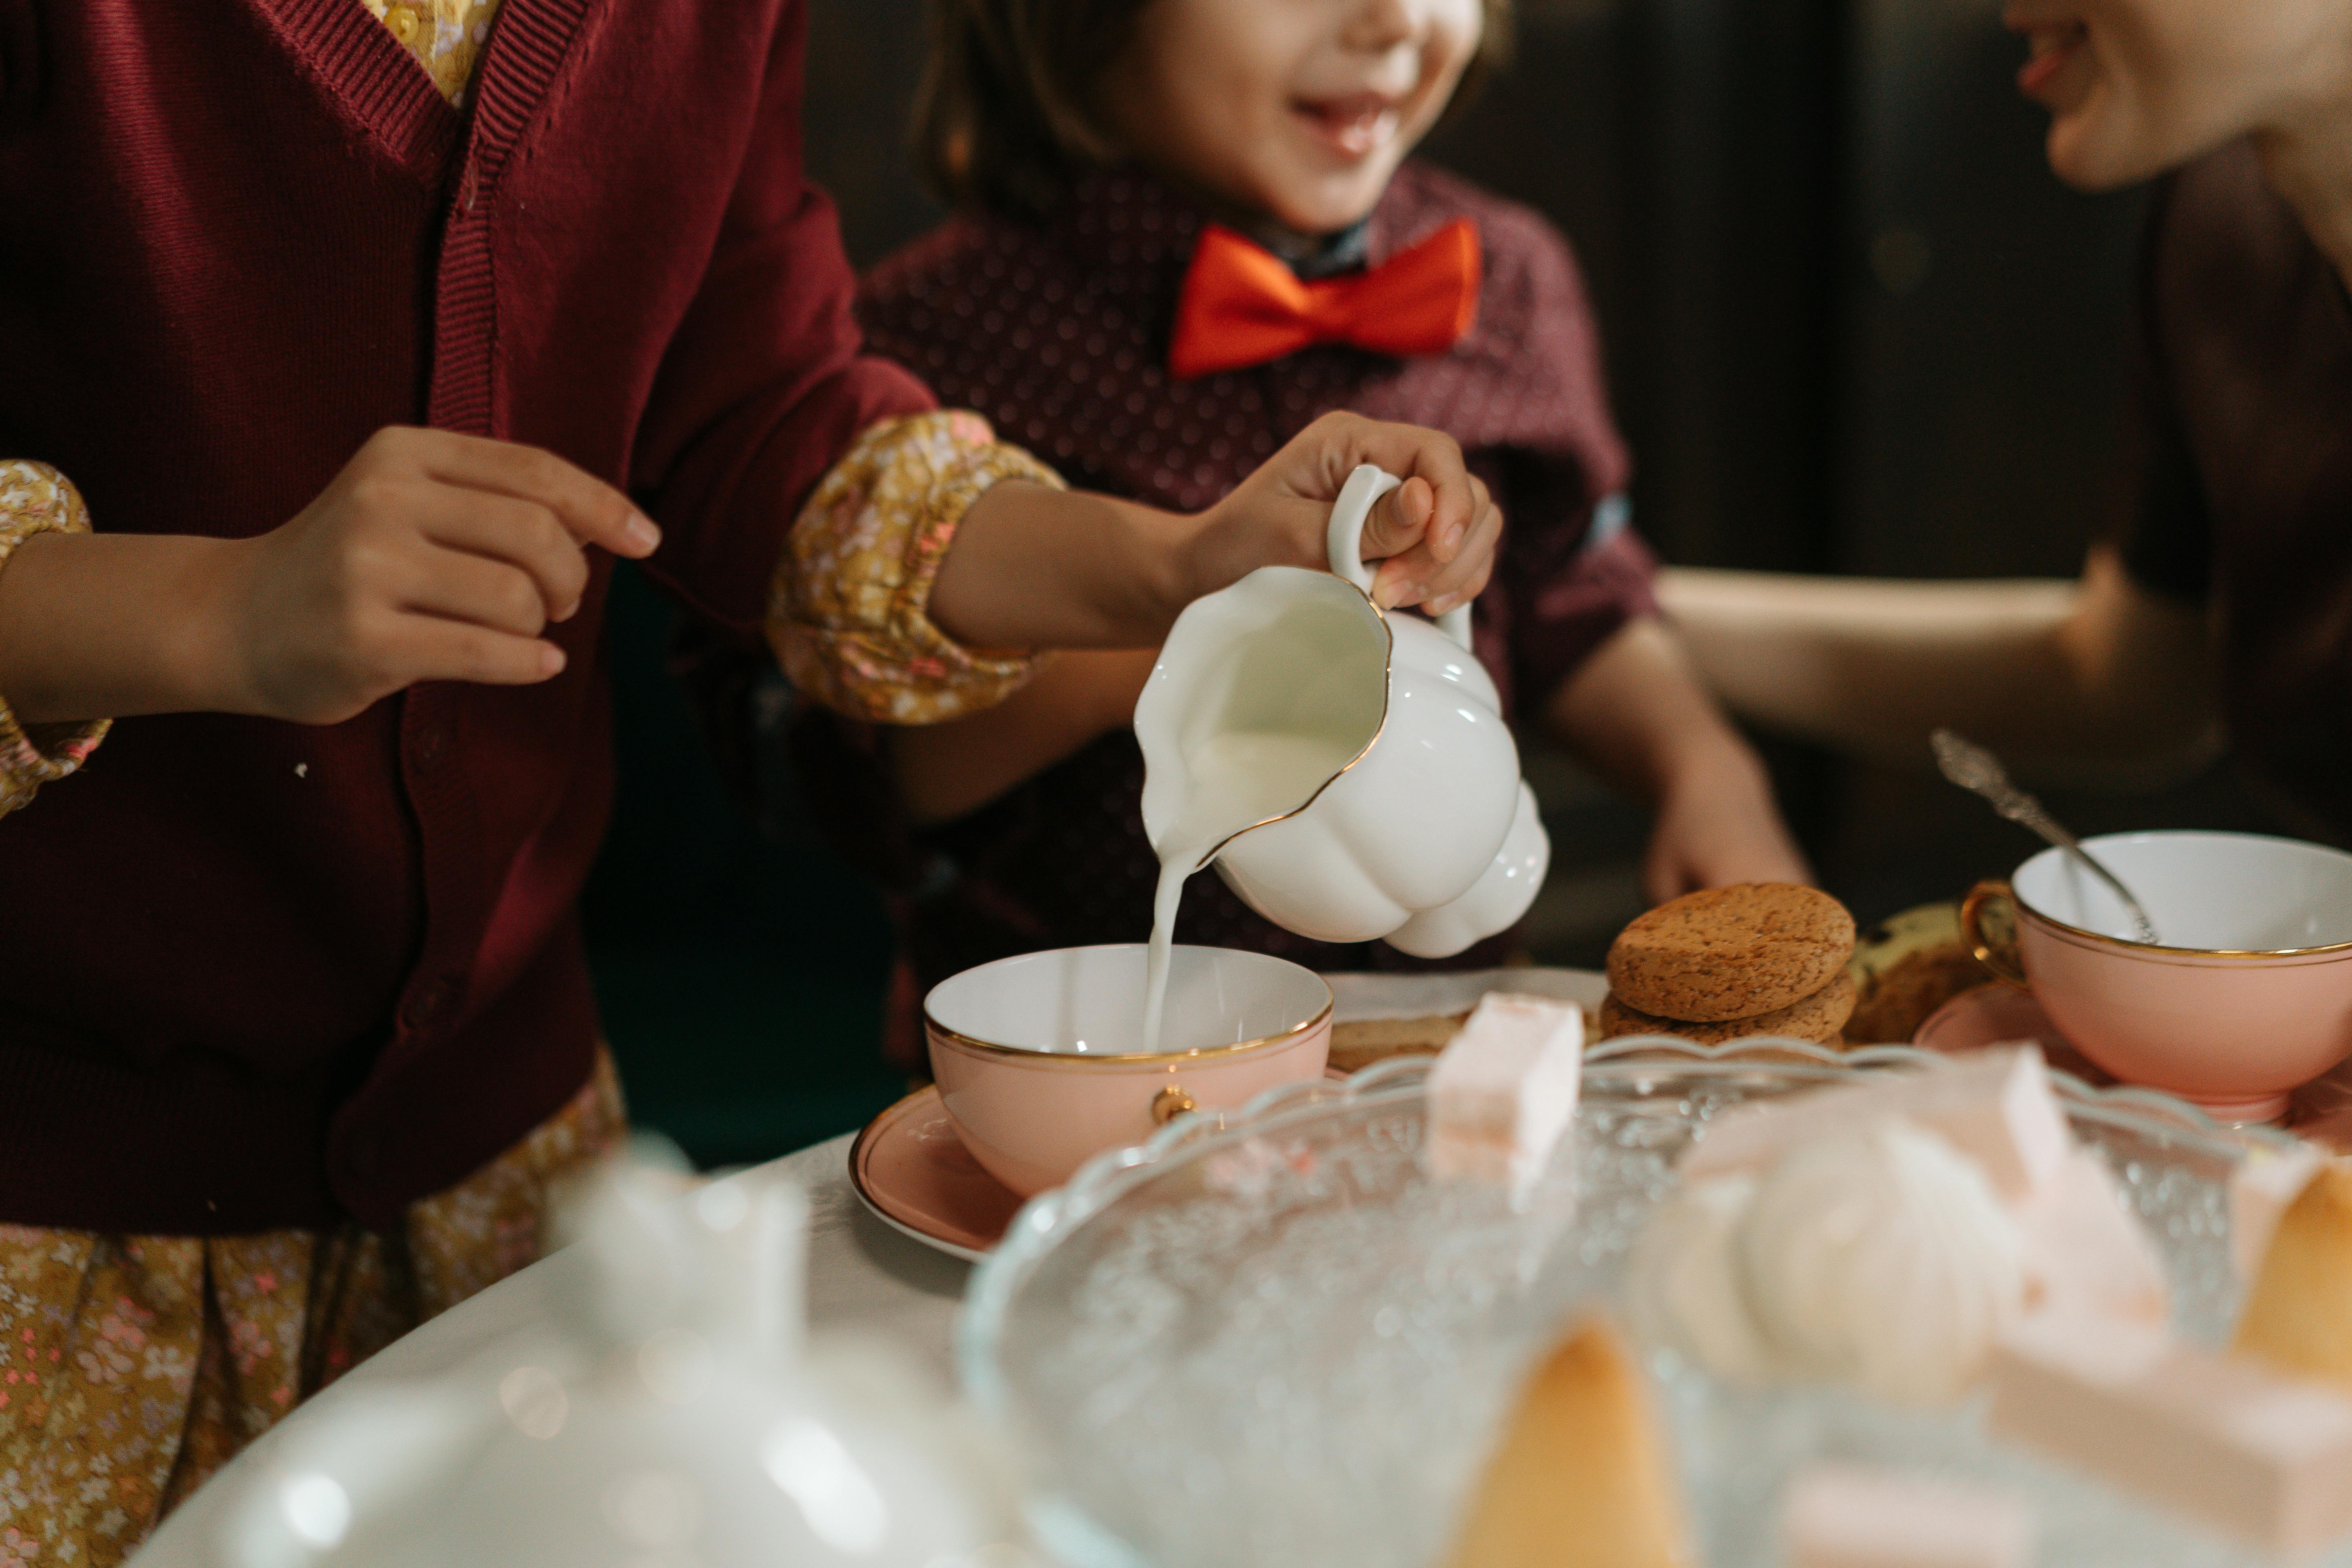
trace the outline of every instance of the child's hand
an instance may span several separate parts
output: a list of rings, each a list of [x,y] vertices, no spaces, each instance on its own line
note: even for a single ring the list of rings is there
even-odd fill
[[[311,723],[338,723],[387,695],[425,679],[523,685],[549,679],[563,668],[564,653],[539,634],[575,613],[588,576],[583,545],[596,544],[630,558],[650,554],[660,535],[619,491],[544,450],[434,430],[390,426],[373,437],[320,496],[290,522],[232,549],[220,583],[226,708]]]
[[[1354,468],[1369,461],[1406,480],[1375,505],[1366,523],[1360,553],[1367,562],[1380,561],[1372,595],[1383,607],[1419,605],[1434,616],[1473,599],[1487,582],[1503,521],[1483,482],[1466,471],[1458,444],[1444,435],[1411,426],[1381,423],[1342,412],[1318,419],[1202,517],[1196,547],[1198,592],[1214,591],[1263,563],[1327,566],[1326,534],[1331,505]]]
[[[1659,799],[1652,836],[1643,864],[1643,892],[1654,905],[1697,889],[1745,882],[1811,883],[1813,875],[1787,830],[1772,799],[1769,779],[1745,747],[1708,762],[1687,766],[1673,778]]]

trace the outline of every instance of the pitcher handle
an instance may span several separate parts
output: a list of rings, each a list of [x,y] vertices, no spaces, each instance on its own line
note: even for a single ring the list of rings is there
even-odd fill
[[[1330,570],[1370,595],[1375,576],[1360,557],[1360,538],[1371,507],[1380,498],[1401,486],[1402,480],[1371,464],[1363,464],[1351,472],[1332,509],[1326,540]],[[1470,605],[1466,602],[1435,619],[1438,628],[1466,650],[1471,648]]]
[[[1986,905],[1997,900],[2010,904],[2014,910],[2014,896],[2009,882],[1992,879],[1976,883],[1961,904],[1960,920],[1963,933],[1976,959],[2001,983],[2021,992],[2029,989],[2027,978],[2012,944],[1998,945],[1989,941],[1983,931],[1982,912]]]

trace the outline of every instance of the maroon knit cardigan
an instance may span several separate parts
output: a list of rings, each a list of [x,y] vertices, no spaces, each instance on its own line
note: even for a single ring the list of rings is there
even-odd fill
[[[293,516],[380,426],[413,421],[545,446],[630,489],[667,531],[651,572],[725,635],[754,639],[783,532],[800,500],[863,425],[929,405],[914,377],[861,354],[833,209],[803,178],[798,116],[803,25],[797,0],[506,0],[466,110],[455,110],[357,0],[0,0],[0,455],[52,461],[81,486],[100,530],[251,536]],[[604,824],[613,781],[600,630],[611,562],[599,553],[581,615],[551,633],[572,657],[565,674],[538,688],[420,687],[332,728],[204,714],[121,721],[86,768],[0,824],[0,1221],[173,1234],[398,1220],[404,1204],[457,1180],[560,1106],[585,1080],[596,1028],[572,909]]]
[[[1403,359],[1339,346],[1314,347],[1264,365],[1177,382],[1164,369],[1177,294],[1203,216],[1197,205],[1146,174],[1120,169],[1087,178],[1044,224],[980,214],[961,216],[883,263],[862,284],[857,310],[871,349],[911,366],[950,404],[976,409],[1083,487],[1189,512],[1213,503],[1318,416],[1339,407],[1453,434],[1506,513],[1497,572],[1475,607],[1476,650],[1517,716],[1532,714],[1626,620],[1653,612],[1651,554],[1602,503],[1627,485],[1631,463],[1611,416],[1596,327],[1569,246],[1539,216],[1423,163],[1406,163],[1372,213],[1363,241],[1372,264],[1459,217],[1477,227],[1485,267],[1475,326],[1449,353]],[[929,985],[971,964],[1023,950],[1145,938],[1157,866],[1140,823],[1141,758],[1130,731],[1107,736],[989,806],[929,835],[909,833],[860,728],[820,714],[802,727],[803,781],[838,840],[893,892],[902,945],[887,1046],[900,1060],[920,1060],[913,1004]],[[1386,944],[1326,945],[1278,929],[1249,910],[1213,875],[1189,882],[1176,924],[1179,940],[1270,952],[1322,969],[1416,966]],[[1513,942],[1509,935],[1476,946],[1452,965],[1496,963]]]

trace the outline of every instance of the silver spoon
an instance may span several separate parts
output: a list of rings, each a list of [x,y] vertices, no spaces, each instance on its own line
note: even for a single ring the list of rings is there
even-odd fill
[[[2038,800],[2013,785],[1995,754],[1945,728],[1932,733],[1931,742],[1942,775],[1951,783],[1986,799],[2002,817],[2022,825],[2073,857],[2115,891],[2131,915],[2139,942],[2153,945],[2160,944],[2158,931],[2138,900],[2115,875],[2082,847],[2078,839],[2049,815]]]

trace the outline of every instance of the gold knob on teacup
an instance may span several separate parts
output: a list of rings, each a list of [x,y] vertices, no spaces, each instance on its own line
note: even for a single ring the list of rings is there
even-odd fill
[[[1171,1083],[1160,1089],[1150,1102],[1150,1116],[1155,1126],[1164,1126],[1177,1116],[1198,1110],[1197,1101],[1180,1086]]]

